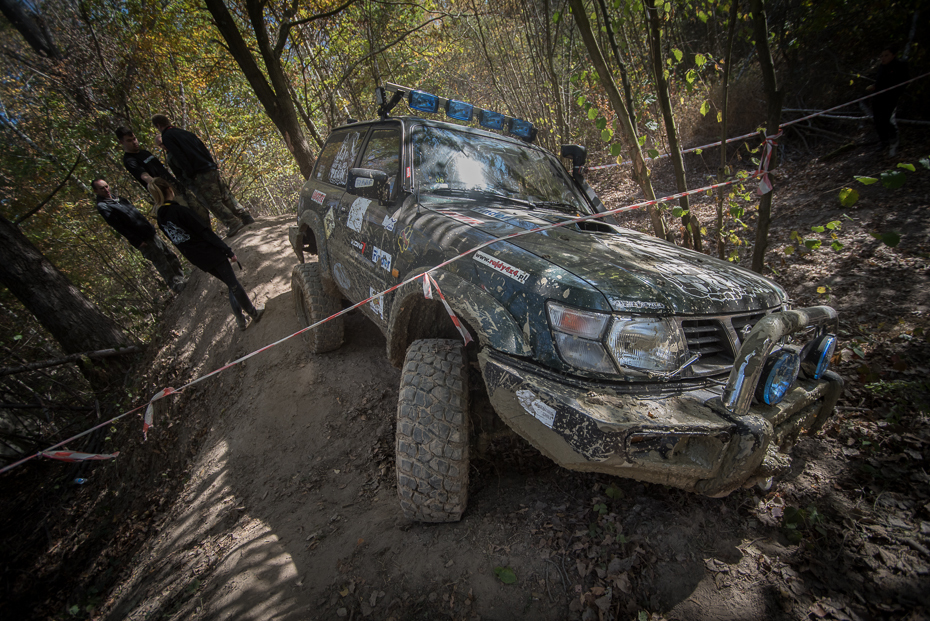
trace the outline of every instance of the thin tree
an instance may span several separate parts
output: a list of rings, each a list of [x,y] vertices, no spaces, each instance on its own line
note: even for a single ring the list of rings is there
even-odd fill
[[[729,16],[722,88],[721,134],[720,161],[717,178],[720,184],[726,179],[728,124],[728,108],[729,82],[731,66],[732,48],[738,12],[738,0],[731,0]],[[723,233],[724,207],[726,189],[722,187],[718,189],[718,198],[716,212],[716,237],[718,258],[725,259],[726,245]]]

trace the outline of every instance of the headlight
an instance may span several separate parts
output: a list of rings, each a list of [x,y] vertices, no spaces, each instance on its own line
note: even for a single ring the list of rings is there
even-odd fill
[[[756,389],[756,398],[768,405],[775,405],[782,400],[798,376],[800,369],[800,360],[798,354],[786,349],[770,354],[764,365],[761,378]]]
[[[675,370],[682,364],[687,348],[683,335],[677,324],[667,319],[616,316],[607,337],[607,344],[609,351],[620,366],[647,371],[666,372]]]
[[[558,354],[568,363],[576,368],[602,373],[616,374],[616,370],[600,340],[610,318],[608,314],[571,308],[549,301],[546,306]]]

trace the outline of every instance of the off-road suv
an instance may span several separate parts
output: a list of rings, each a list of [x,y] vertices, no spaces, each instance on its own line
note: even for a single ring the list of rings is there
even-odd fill
[[[505,424],[561,466],[660,483],[716,497],[770,478],[786,465],[786,452],[802,431],[817,431],[833,410],[843,386],[840,377],[826,369],[835,346],[836,313],[828,306],[789,310],[786,292],[773,282],[744,269],[599,219],[494,242],[431,273],[455,315],[475,341],[467,346],[438,297],[426,299],[421,278],[370,301],[360,308],[386,335],[388,359],[402,370],[396,429],[397,487],[405,515],[420,521],[457,521],[467,505],[470,439],[483,424],[470,419],[469,360],[477,362],[493,409]],[[382,105],[382,119],[345,125],[332,131],[300,196],[297,226],[290,229],[291,242],[301,263],[293,269],[292,290],[298,315],[307,326],[342,310],[342,298],[358,303],[488,241],[604,210],[580,174],[584,149],[563,146],[563,154],[573,157],[572,173],[550,153],[523,140],[460,125],[412,117],[390,118]],[[344,342],[341,316],[306,333],[312,353],[331,351]]]

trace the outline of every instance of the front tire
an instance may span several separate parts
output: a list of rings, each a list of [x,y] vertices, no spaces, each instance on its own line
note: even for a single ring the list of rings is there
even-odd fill
[[[311,325],[341,311],[341,299],[333,284],[324,282],[321,277],[318,263],[302,263],[293,267],[291,288],[297,317],[303,327]],[[335,350],[342,345],[344,338],[344,328],[343,317],[341,316],[330,320],[305,333],[304,337],[312,353],[323,353]]]
[[[401,508],[408,519],[425,522],[454,522],[460,520],[468,502],[469,436],[468,420],[469,402],[467,360],[462,343],[456,340],[427,339],[415,341],[408,349],[401,378],[397,417],[396,448],[397,487]]]

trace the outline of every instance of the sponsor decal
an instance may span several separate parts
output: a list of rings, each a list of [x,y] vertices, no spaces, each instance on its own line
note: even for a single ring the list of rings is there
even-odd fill
[[[324,219],[324,224],[326,239],[330,238],[335,225],[334,211],[334,207],[331,207],[328,211]]]
[[[609,298],[611,306],[614,310],[621,311],[627,310],[636,311],[648,310],[661,311],[667,310],[667,306],[659,302],[632,300],[625,300],[614,298]]]
[[[315,189],[311,195],[311,201],[316,203],[322,205],[326,197],[326,194]]]
[[[517,397],[524,410],[549,428],[553,428],[556,414],[556,410],[547,404],[538,399],[532,391],[526,389],[517,391]]]
[[[437,210],[437,212],[460,222],[471,225],[479,225],[484,224],[484,222],[475,218],[469,217],[454,211],[448,210]]]
[[[347,291],[351,289],[351,283],[344,267],[341,263],[335,263],[333,267],[333,275],[338,285],[343,289]]]
[[[408,225],[397,236],[396,241],[397,246],[400,253],[404,253],[409,249],[411,242],[413,225]]]
[[[474,260],[517,281],[524,285],[529,277],[529,273],[514,267],[505,262],[495,258],[483,252],[479,251],[473,255]]]
[[[348,216],[346,225],[351,229],[361,233],[361,229],[367,209],[371,202],[369,199],[358,197],[352,204]]]
[[[383,299],[381,295],[372,299],[369,304],[371,309],[379,318],[383,320]],[[373,296],[379,292],[375,289],[370,287],[369,290],[369,296]]]
[[[394,231],[395,226],[397,222],[396,218],[393,218],[389,215],[385,215],[384,220],[383,218],[382,225],[386,231]]]
[[[357,240],[350,240],[350,244],[357,249],[363,254],[364,254],[367,246],[367,242],[361,242]]]
[[[374,180],[372,179],[361,177],[355,178],[355,188],[357,189],[359,188],[370,187],[374,185]]]
[[[496,219],[502,220],[508,224],[522,228],[526,230],[531,230],[540,226],[544,226],[542,224],[538,225],[515,218],[513,216],[500,212],[486,208],[477,208],[473,210]]]
[[[378,265],[383,269],[390,272],[391,271],[392,255],[381,249],[375,246],[373,247],[372,262]]]

